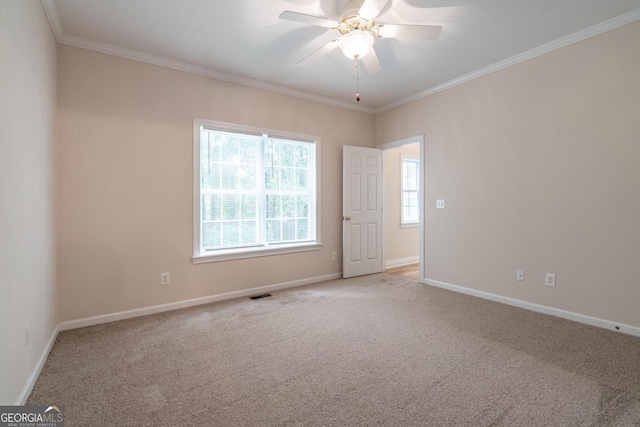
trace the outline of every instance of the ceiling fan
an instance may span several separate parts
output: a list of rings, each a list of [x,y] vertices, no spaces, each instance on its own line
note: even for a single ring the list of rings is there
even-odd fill
[[[404,34],[410,34],[425,39],[435,39],[440,34],[442,27],[429,25],[387,24],[375,20],[381,12],[390,4],[393,0],[349,0],[348,8],[341,16],[339,22],[325,17],[312,15],[289,11],[282,12],[278,17],[281,19],[299,22],[331,29],[338,32],[337,37],[313,52],[298,63],[300,65],[311,59],[325,54],[339,46],[345,56],[356,61],[361,60],[366,70],[370,73],[377,73],[381,68],[377,55],[373,46],[375,40],[379,38],[391,38],[400,37]],[[358,102],[358,95],[355,101]]]

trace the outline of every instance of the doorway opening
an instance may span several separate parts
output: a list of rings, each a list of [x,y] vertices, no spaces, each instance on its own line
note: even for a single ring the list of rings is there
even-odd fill
[[[383,221],[383,263],[384,271],[422,282],[424,275],[423,245],[424,179],[424,137],[422,135],[381,145],[378,148],[383,150],[383,196],[384,200]]]

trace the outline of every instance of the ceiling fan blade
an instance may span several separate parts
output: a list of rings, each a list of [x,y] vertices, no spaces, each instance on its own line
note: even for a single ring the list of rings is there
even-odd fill
[[[279,16],[280,19],[288,20],[327,28],[333,29],[339,26],[339,22],[318,16],[299,13],[291,11],[283,11]]]
[[[372,74],[379,72],[381,70],[381,66],[375,50],[372,45],[370,52],[367,55],[363,57],[361,61],[367,72],[367,73]]]
[[[399,35],[402,36],[406,35],[430,40],[437,39],[443,27],[438,26],[418,25],[385,24],[379,28],[379,35],[384,38],[392,38]]]
[[[358,12],[361,17],[369,20],[373,20],[379,15],[382,10],[391,0],[365,0]]]
[[[309,61],[319,57],[327,53],[335,48],[339,45],[339,38],[337,38],[327,43],[318,49],[317,49],[298,62],[297,65],[301,66],[306,64]]]

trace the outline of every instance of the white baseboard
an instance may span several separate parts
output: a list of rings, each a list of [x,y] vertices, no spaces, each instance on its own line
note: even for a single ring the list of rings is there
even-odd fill
[[[633,326],[593,317],[563,310],[536,304],[503,296],[460,286],[426,278],[424,278],[423,283],[433,286],[473,296],[514,306],[537,312],[562,318],[586,324],[619,332],[638,337],[640,337],[640,327]]]
[[[59,326],[56,326],[50,337],[39,358],[36,365],[33,369],[17,399],[15,405],[20,406],[25,405],[38,378],[56,339],[59,331]]]
[[[184,308],[199,305],[242,297],[300,286],[341,278],[341,273],[331,274],[258,287],[244,290],[236,291],[204,297],[147,307],[80,319],[63,322],[59,325],[59,330],[62,331],[116,321]]]
[[[389,260],[385,262],[385,269],[393,268],[408,265],[419,263],[419,256],[412,256],[414,257],[400,258],[402,259]]]

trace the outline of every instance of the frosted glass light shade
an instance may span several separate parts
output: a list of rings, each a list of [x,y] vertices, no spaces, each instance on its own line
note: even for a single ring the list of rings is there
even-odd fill
[[[356,29],[345,35],[340,40],[340,48],[345,56],[351,59],[360,59],[367,55],[370,51],[374,41],[373,36],[368,32]]]

